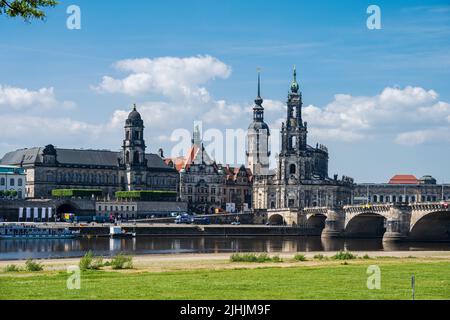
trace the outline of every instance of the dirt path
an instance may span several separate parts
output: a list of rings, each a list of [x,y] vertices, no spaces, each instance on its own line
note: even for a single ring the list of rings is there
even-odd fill
[[[230,254],[226,253],[218,253],[216,254],[188,254],[166,255],[150,255],[134,256],[134,265],[136,269],[130,272],[140,272],[144,271],[155,272],[169,271],[192,270],[205,270],[203,269],[216,270],[242,268],[254,268],[261,267],[261,264],[238,263],[229,263]],[[372,258],[378,258],[383,259],[387,262],[391,258],[409,258],[413,257],[419,261],[440,260],[445,260],[450,261],[450,251],[419,251],[369,252],[358,252],[357,255],[362,258],[366,254]],[[59,259],[39,260],[46,270],[51,271],[64,270],[69,266],[77,266],[79,262],[80,258],[70,258],[66,259]],[[309,252],[304,254],[309,261],[301,263],[301,265],[308,266],[328,264],[338,264],[342,261],[317,261],[312,258],[317,254],[321,254],[327,257],[333,256],[336,252]],[[286,262],[282,263],[263,263],[265,267],[275,266],[280,267],[286,267],[295,266],[300,263],[291,261],[296,253],[270,253],[271,256],[278,255]],[[25,261],[0,261],[0,270],[9,265],[14,264],[18,266],[23,266]],[[360,259],[354,263],[363,263],[366,261]]]

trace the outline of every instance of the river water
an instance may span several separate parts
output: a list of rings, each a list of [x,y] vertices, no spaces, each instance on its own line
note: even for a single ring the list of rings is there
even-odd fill
[[[340,239],[326,240],[319,237],[177,237],[173,238],[167,237],[140,237],[133,239],[86,238],[66,240],[0,240],[0,260],[46,259],[57,258],[80,257],[91,249],[95,255],[110,256],[120,253],[124,253],[133,255],[152,254],[210,253],[259,252],[306,252],[347,250],[356,252],[361,251],[450,251],[450,243],[421,243],[413,242],[409,243],[391,244],[383,243],[381,239],[356,239],[348,240]]]

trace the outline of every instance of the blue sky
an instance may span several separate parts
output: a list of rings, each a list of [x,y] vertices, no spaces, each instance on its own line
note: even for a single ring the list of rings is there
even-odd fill
[[[49,11],[47,22],[34,21],[30,24],[0,16],[0,120],[0,124],[6,131],[0,143],[0,154],[19,148],[53,144],[62,147],[119,149],[122,140],[121,120],[134,102],[141,106],[146,123],[146,137],[150,151],[155,152],[160,146],[169,151],[175,143],[168,138],[176,128],[191,129],[193,120],[203,120],[205,128],[246,128],[251,120],[251,105],[256,93],[256,68],[261,66],[267,122],[275,129],[284,117],[283,103],[291,80],[292,66],[297,65],[310,131],[310,144],[323,143],[330,148],[330,175],[337,173],[352,176],[359,182],[384,182],[395,173],[432,174],[441,182],[450,182],[448,159],[450,155],[450,1],[259,1],[135,1],[126,2],[87,0],[62,3]],[[368,30],[366,9],[371,4],[379,5],[382,15],[382,30]],[[81,9],[82,30],[68,30],[66,7],[76,3]],[[152,83],[135,82],[139,74]]]

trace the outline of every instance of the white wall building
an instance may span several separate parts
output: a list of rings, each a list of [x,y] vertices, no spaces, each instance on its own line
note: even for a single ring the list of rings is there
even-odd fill
[[[16,166],[0,166],[0,198],[8,198],[23,199],[25,196],[26,178],[26,174],[24,169]],[[7,191],[15,191],[15,196],[7,195],[4,193]]]

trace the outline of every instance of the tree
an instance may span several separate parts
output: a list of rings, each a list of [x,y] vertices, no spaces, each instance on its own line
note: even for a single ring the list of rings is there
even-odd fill
[[[19,193],[15,190],[11,190],[10,192],[10,196],[13,198],[16,198],[18,194]]]
[[[45,20],[46,15],[43,8],[48,7],[55,7],[59,2],[55,0],[0,0],[0,14],[5,14],[10,17],[22,17],[25,21],[29,21],[32,19],[36,19]]]

